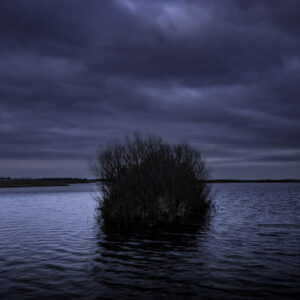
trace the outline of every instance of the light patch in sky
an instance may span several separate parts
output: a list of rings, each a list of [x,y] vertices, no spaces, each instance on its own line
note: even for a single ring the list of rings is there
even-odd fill
[[[130,11],[130,12],[143,17],[147,22],[160,28],[164,33],[173,37],[189,35],[193,33],[195,30],[199,30],[205,29],[206,25],[211,23],[213,20],[213,15],[209,6],[203,7],[200,5],[196,5],[192,3],[180,1],[151,1],[129,0],[119,0],[116,2]]]

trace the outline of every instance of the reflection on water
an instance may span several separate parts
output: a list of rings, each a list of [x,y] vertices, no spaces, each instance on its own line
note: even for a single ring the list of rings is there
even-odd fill
[[[158,295],[170,296],[174,295],[181,296],[196,296],[197,292],[193,290],[193,279],[197,271],[203,264],[195,255],[199,255],[202,251],[195,232],[183,232],[179,233],[169,232],[151,234],[134,234],[126,237],[115,234],[106,235],[99,239],[99,248],[96,255],[93,273],[95,280],[101,285],[111,287],[108,294],[138,296],[142,293],[144,297],[154,298]]]
[[[256,297],[274,299],[292,299],[299,296],[300,264],[300,233],[299,222],[300,184],[217,184],[218,191],[215,199],[217,210],[208,222],[195,229],[185,229],[179,232],[169,232],[118,234],[103,232],[96,219],[96,203],[93,197],[95,185],[77,185],[66,187],[7,189],[0,190],[0,299],[40,299],[48,297],[100,299],[143,297],[147,299],[170,298],[248,299]]]

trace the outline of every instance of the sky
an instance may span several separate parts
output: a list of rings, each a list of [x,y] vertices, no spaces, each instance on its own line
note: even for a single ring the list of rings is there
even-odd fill
[[[159,135],[169,143],[188,142],[202,153],[212,178],[300,178],[300,0],[119,0],[0,0],[0,176],[23,177],[93,177],[89,164],[107,142],[136,132]]]

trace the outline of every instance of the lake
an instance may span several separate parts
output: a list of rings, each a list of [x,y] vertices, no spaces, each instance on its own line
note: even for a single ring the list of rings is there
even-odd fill
[[[41,299],[45,298],[104,299],[120,298],[171,299],[252,299],[296,299],[300,294],[300,222],[299,218],[300,194],[300,183],[228,183],[230,184],[214,184],[216,209],[208,221],[196,230],[185,230],[181,232],[137,233],[129,235],[104,233],[97,221],[96,199],[96,188],[94,184],[81,184],[64,187],[13,188],[0,189],[0,299]]]

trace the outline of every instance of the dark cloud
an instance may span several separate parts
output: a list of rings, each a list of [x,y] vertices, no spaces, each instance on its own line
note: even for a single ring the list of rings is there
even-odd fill
[[[1,0],[0,7],[0,172],[4,176],[89,176],[88,161],[107,140],[125,135],[135,131],[157,133],[171,142],[186,140],[202,151],[214,177],[300,177],[299,168],[300,135],[299,124],[300,40],[299,1],[254,1],[162,0],[158,1],[135,0],[83,1],[75,0],[15,1]]]

